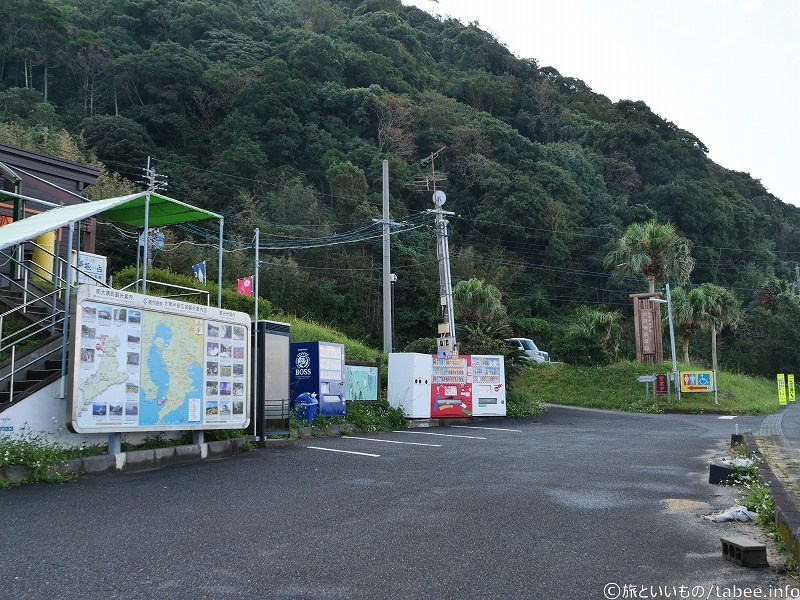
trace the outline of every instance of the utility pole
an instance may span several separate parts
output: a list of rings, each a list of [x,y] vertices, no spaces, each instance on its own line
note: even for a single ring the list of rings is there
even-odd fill
[[[389,179],[388,160],[384,160],[382,165],[383,169],[383,194],[382,219],[373,219],[373,222],[382,224],[382,239],[383,245],[382,268],[383,320],[383,350],[386,354],[393,352],[393,334],[394,308],[392,298],[393,291],[390,255],[390,226],[403,224],[391,220],[389,208]]]
[[[440,290],[440,300],[442,320],[438,327],[437,353],[447,357],[458,355],[458,350],[454,316],[453,295],[450,265],[448,230],[449,222],[445,217],[456,213],[443,210],[442,206],[446,203],[446,194],[441,190],[436,189],[437,176],[435,168],[435,159],[446,149],[446,145],[421,161],[421,164],[431,164],[431,177],[429,181],[433,189],[433,202],[436,208],[428,211],[436,216],[437,256],[439,268]]]
[[[383,294],[383,349],[386,354],[391,353],[393,345],[392,334],[392,323],[393,319],[391,297],[392,288],[391,283],[390,238],[389,186],[389,173],[388,160],[383,160],[382,167],[382,230],[383,256],[382,260],[383,274],[382,288]]]
[[[155,166],[151,166],[151,156],[147,157],[147,166],[145,170],[145,181],[146,189],[145,206],[144,227],[142,235],[139,245],[143,247],[143,261],[142,278],[143,282],[142,289],[142,293],[146,295],[147,275],[148,268],[152,266],[152,254],[153,244],[151,238],[149,224],[149,214],[151,197],[151,193],[162,189],[166,187],[166,183],[159,180],[159,176],[156,171]],[[163,249],[163,236],[159,236],[160,241],[159,244]],[[139,270],[138,259],[138,249],[137,252],[137,275]],[[161,232],[156,231],[157,237]]]
[[[798,295],[800,296],[800,264],[796,264],[795,269],[796,278],[794,283],[794,287]]]

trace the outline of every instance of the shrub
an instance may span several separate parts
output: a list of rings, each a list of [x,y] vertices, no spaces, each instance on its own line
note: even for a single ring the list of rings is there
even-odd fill
[[[386,402],[381,401],[377,403],[348,403],[346,421],[355,425],[358,432],[373,432],[408,428],[408,423],[402,409],[392,407]]]
[[[536,397],[524,388],[520,389],[509,389],[507,391],[507,417],[512,418],[519,418],[528,417],[540,414],[544,411],[544,408]]]

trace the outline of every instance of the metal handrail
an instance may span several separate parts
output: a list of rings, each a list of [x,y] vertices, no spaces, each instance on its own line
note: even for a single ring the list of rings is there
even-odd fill
[[[43,354],[38,356],[34,359],[26,363],[24,366],[14,369],[5,375],[0,376],[0,383],[7,379],[12,378],[16,374],[27,369],[32,365],[38,361],[51,355],[62,348],[58,346]],[[9,397],[9,401],[13,400],[13,398]]]
[[[1,254],[10,258],[10,260],[25,271],[25,285],[23,285],[11,278],[7,278],[8,283],[12,284],[21,290],[26,294],[30,293],[27,286],[29,282],[27,276],[29,272],[41,278],[41,275],[22,262],[17,260],[5,253],[0,251]],[[51,308],[55,308],[54,303],[46,303]],[[42,270],[47,274],[53,274],[42,267]],[[46,296],[35,296],[34,301]],[[24,303],[29,305],[29,302]]]
[[[47,328],[53,327],[64,320],[63,318],[54,321],[54,315],[63,314],[64,310],[60,310],[55,313],[47,316],[34,323],[28,325],[12,333],[5,337],[5,341],[18,335],[26,330],[41,324],[46,321],[48,322],[47,327],[40,327],[36,330],[3,346],[2,343],[4,338],[0,337],[0,352],[8,349],[40,333]],[[2,319],[0,319],[0,324],[2,323]]]
[[[148,284],[150,284],[184,290],[191,292],[193,294],[184,294],[182,295],[205,294],[207,299],[207,305],[210,305],[210,291],[197,289],[153,280],[148,280]],[[123,287],[119,291],[123,291],[136,285],[144,281],[142,277]],[[178,298],[178,295],[174,296]]]
[[[35,297],[34,299],[27,302],[7,311],[4,313],[0,314],[0,320],[15,312],[19,310],[27,307],[32,305],[36,302],[53,295],[60,293],[60,290],[55,290],[44,295]],[[49,308],[53,308],[53,304],[46,303]]]
[[[96,278],[76,265],[70,267],[79,273],[80,273],[86,276],[98,284],[104,287],[111,287],[106,283]],[[69,265],[72,260],[68,261],[62,257],[57,255],[36,243],[32,241],[30,243],[55,259]],[[56,274],[47,270],[42,267],[39,267],[47,273],[56,276]],[[66,279],[58,276],[59,281],[66,283]]]

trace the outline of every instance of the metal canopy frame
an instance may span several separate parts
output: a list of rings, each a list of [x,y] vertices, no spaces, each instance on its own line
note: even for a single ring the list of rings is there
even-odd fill
[[[69,226],[74,229],[75,224],[89,217],[100,215],[107,221],[143,227],[145,239],[148,239],[150,227],[166,226],[175,224],[215,219],[219,221],[218,292],[218,307],[221,308],[224,223],[223,216],[151,191],[134,194],[76,205],[57,207],[0,228],[0,250],[32,239],[43,233]],[[0,197],[32,200],[47,205],[48,203],[0,190]],[[145,261],[143,273],[143,293],[146,293],[147,279],[147,266]],[[68,276],[67,281],[69,286],[72,280]]]

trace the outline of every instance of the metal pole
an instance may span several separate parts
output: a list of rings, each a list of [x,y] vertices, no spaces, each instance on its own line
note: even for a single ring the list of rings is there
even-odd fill
[[[16,344],[11,347],[10,380],[9,395],[9,402],[13,402],[14,384],[15,356]]]
[[[383,205],[382,209],[383,251],[383,343],[383,351],[389,354],[392,350],[392,330],[391,325],[392,317],[391,294],[390,240],[390,236],[389,191],[389,171],[388,160],[384,160],[382,164],[383,172]]]
[[[456,337],[454,314],[453,291],[451,275],[449,251],[448,228],[449,223],[447,219],[442,219],[443,235],[443,245],[446,291],[448,313],[450,332],[452,342],[452,346],[454,355],[458,356],[458,347]]]
[[[66,396],[67,359],[71,303],[71,298],[72,264],[70,259],[67,266],[67,271],[65,279],[64,319],[63,322],[63,335],[61,365],[61,391],[60,396],[63,400]],[[71,259],[71,251],[75,226],[75,222],[69,222],[68,243],[69,255]]]
[[[80,250],[82,241],[81,236],[81,221],[79,220],[76,227],[77,245],[76,243],[75,267],[79,269],[80,267]],[[73,271],[74,282],[72,282],[75,287],[78,283],[78,275],[79,271],[77,269]],[[70,261],[72,258],[72,248],[70,248]]]
[[[150,240],[149,239],[149,222],[150,200],[150,192],[148,191],[145,198],[144,230],[144,238],[145,244],[142,277],[142,294],[147,295],[147,279],[148,261]],[[148,161],[148,167],[149,165],[149,159]]]
[[[259,315],[258,316],[259,300],[259,267],[260,263],[259,258],[260,232],[260,228],[255,228],[254,232],[255,236],[254,293],[254,318],[252,332],[253,332],[254,346],[253,351],[254,355],[250,363],[254,365],[252,382],[253,388],[253,439],[258,442],[257,428],[258,410],[258,375],[259,371],[258,332],[257,326]]]
[[[117,454],[121,452],[121,433],[119,432],[108,433],[108,445],[107,454],[112,455]]]
[[[141,241],[142,231],[137,238],[137,243],[136,266],[136,277],[135,290],[137,294],[139,291],[140,267],[141,245]]]
[[[395,285],[397,281],[397,275],[393,273],[391,275],[391,327],[392,339],[391,337],[392,344],[391,351],[394,352],[395,322]]]
[[[219,242],[218,265],[218,308],[222,308],[222,290],[223,258],[223,241],[224,219],[220,217],[219,224]]]
[[[55,292],[52,298],[52,320],[51,333],[55,333],[55,323],[57,319],[57,302],[60,294],[59,290],[60,286],[58,279],[58,269],[60,265],[60,252],[62,229],[59,227],[56,234],[55,244],[54,261],[52,271],[52,281],[54,292]]]
[[[678,379],[678,374],[676,356],[676,352],[674,328],[671,297],[670,284],[666,282],[666,292],[667,300],[668,318],[670,333],[672,368],[673,381],[675,382],[679,401],[680,399],[680,387]]]

